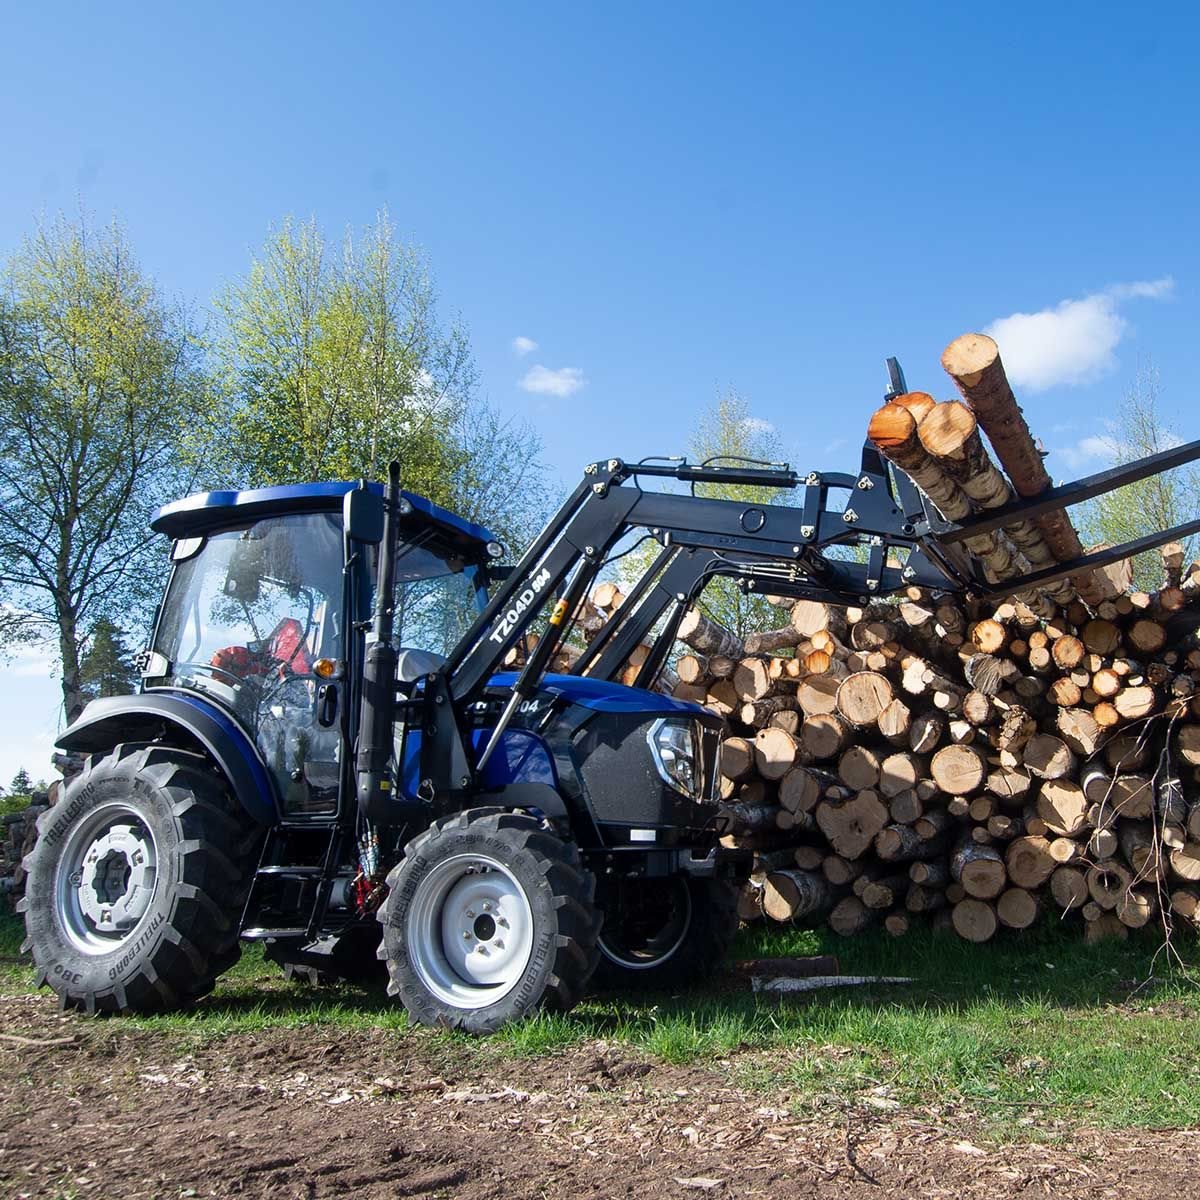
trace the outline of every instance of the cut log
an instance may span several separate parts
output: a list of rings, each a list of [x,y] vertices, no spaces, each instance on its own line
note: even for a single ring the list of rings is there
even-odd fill
[[[700,684],[709,678],[708,662],[706,658],[693,654],[684,654],[679,657],[676,663],[676,672],[681,682],[685,684]]]
[[[921,838],[914,826],[899,824],[890,824],[878,832],[874,839],[874,851],[878,858],[887,863],[905,862],[927,855],[930,851],[930,842]]]
[[[878,718],[894,697],[891,685],[885,676],[872,671],[863,671],[848,676],[838,687],[836,703],[838,711],[845,720],[858,728],[876,725]]]
[[[998,924],[996,912],[993,906],[984,900],[973,898],[968,898],[961,901],[954,906],[952,914],[953,927],[960,937],[975,943],[985,943],[995,934]]]
[[[1058,865],[1050,853],[1050,843],[1045,837],[1027,835],[1013,840],[1009,845],[1004,859],[1009,879],[1014,885],[1035,891],[1046,883]]]
[[[908,706],[902,700],[895,698],[880,713],[877,723],[880,734],[892,745],[908,745],[912,723],[912,715]]]
[[[779,785],[779,803],[790,812],[811,812],[817,805],[825,788],[835,781],[828,773],[810,767],[798,766],[787,772],[782,778]]]
[[[879,766],[878,775],[878,784],[880,792],[889,799],[909,790],[914,789],[922,773],[919,759],[911,752],[897,752],[886,757]]]
[[[1130,871],[1116,859],[1109,859],[1096,864],[1087,871],[1087,883],[1091,898],[1102,910],[1109,911],[1115,909],[1121,898],[1130,889],[1132,878]]]
[[[1044,781],[1040,787],[1036,804],[1037,814],[1051,832],[1069,837],[1080,834],[1089,827],[1088,816],[1089,803],[1080,785],[1066,779],[1057,779]]]
[[[795,765],[799,748],[796,738],[781,729],[770,727],[758,730],[754,742],[754,752],[755,764],[759,773],[765,778],[771,780],[781,780]]]
[[[1061,908],[1068,911],[1080,909],[1090,898],[1085,872],[1077,867],[1067,866],[1060,866],[1052,874],[1050,881],[1050,892],[1056,904]]]
[[[1066,836],[1050,838],[1049,853],[1056,863],[1063,865],[1079,861],[1084,857],[1085,850],[1082,842]]]
[[[820,872],[795,869],[784,869],[768,873],[762,892],[762,907],[767,916],[776,921],[796,921],[812,917],[830,910],[836,899],[836,893],[826,878]]]
[[[847,786],[856,791],[877,787],[880,782],[880,761],[878,755],[866,746],[853,746],[842,754],[838,761],[838,776]],[[884,795],[891,795],[892,793],[880,788]]]
[[[1133,622],[1126,634],[1126,639],[1131,647],[1141,656],[1146,657],[1156,654],[1165,646],[1167,638],[1167,630],[1157,621],[1145,618]]]
[[[1016,768],[1006,768],[1002,767],[989,773],[985,783],[986,790],[1002,801],[1020,801],[1030,789],[1032,782],[1030,775],[1024,771]]]
[[[1172,851],[1169,856],[1171,872],[1178,878],[1189,883],[1200,882],[1200,842],[1189,842],[1183,847]]]
[[[893,823],[910,825],[917,821],[924,813],[924,803],[919,797],[915,788],[901,791],[889,799],[889,812]]]
[[[1056,724],[1059,733],[1074,753],[1089,758],[1099,748],[1102,738],[1102,732],[1092,713],[1082,708],[1063,708],[1059,712]]]
[[[784,627],[772,630],[751,633],[743,640],[747,655],[767,654],[797,646],[804,637],[792,624]]]
[[[950,875],[970,897],[982,899],[991,899],[999,895],[1007,885],[1008,879],[1004,861],[999,852],[989,846],[981,845],[969,839],[964,839],[954,852],[950,860]]]
[[[909,868],[909,876],[912,882],[924,885],[932,889],[944,889],[950,881],[949,864],[943,860],[917,861],[912,863]]]
[[[846,620],[843,612],[835,606],[812,600],[798,600],[791,609],[791,626],[804,638],[810,638],[818,632],[827,631],[831,633],[840,640],[846,631]]]
[[[917,424],[910,412],[896,404],[886,404],[872,415],[868,428],[868,439],[892,462],[907,474],[930,498],[945,518],[954,521],[965,521],[973,511],[972,503],[959,484],[950,478],[921,445]],[[999,581],[1023,573],[1027,564],[1003,534],[989,533],[970,536],[963,541],[967,549],[983,561],[992,577]]]
[[[855,859],[862,855],[886,824],[890,815],[873,790],[864,790],[848,800],[841,801],[825,800],[816,808],[816,819],[821,831],[837,853],[848,859]]]
[[[1112,621],[1100,618],[1090,620],[1082,629],[1081,637],[1087,652],[1105,657],[1114,655],[1121,649],[1121,629]]]
[[[1021,887],[1012,887],[1003,892],[997,900],[995,905],[996,915],[1001,924],[1013,929],[1024,929],[1030,927],[1036,919],[1039,909],[1038,901],[1033,893]]]
[[[826,879],[836,887],[841,887],[852,883],[863,871],[863,863],[851,860],[836,854],[828,854],[822,859],[821,870]]]
[[[1157,697],[1153,687],[1143,685],[1122,688],[1114,698],[1112,702],[1118,713],[1125,720],[1138,719],[1149,715],[1156,710]]]
[[[836,711],[836,698],[841,682],[833,676],[822,674],[811,674],[800,682],[797,689],[797,700],[806,717],[814,717],[820,715],[831,714]]]
[[[834,908],[830,914],[828,922],[831,929],[840,936],[854,936],[866,931],[878,916],[876,911],[867,908],[858,897],[850,896],[841,900]]]
[[[988,437],[1001,465],[1019,496],[1029,498],[1040,494],[1053,484],[1008,382],[996,342],[986,335],[972,333],[956,338],[942,354],[942,366],[952,378]],[[1066,510],[1056,510],[1039,517],[1033,522],[1041,533],[1050,552],[1057,561],[1067,561],[1080,557],[1084,551]],[[1108,589],[1091,571],[1073,577],[1072,584],[1085,602],[1097,604],[1108,596]]]
[[[1022,760],[1025,768],[1033,775],[1041,779],[1059,779],[1070,775],[1074,772],[1076,764],[1075,756],[1067,744],[1060,738],[1046,734],[1037,734],[1029,739],[1024,748]]]
[[[938,744],[945,730],[945,719],[935,713],[922,713],[915,718],[910,729],[909,744],[914,753],[923,754],[931,752]]]
[[[754,743],[745,738],[734,736],[726,738],[722,744],[720,760],[721,772],[726,778],[737,781],[749,778],[755,772]]]
[[[846,723],[835,713],[810,715],[804,722],[800,734],[800,744],[805,754],[816,760],[823,760],[832,758],[839,754],[849,740],[850,730]]]
[[[718,833],[723,836],[730,835],[738,837],[773,831],[777,828],[776,819],[781,810],[779,805],[734,803],[722,806],[718,813],[716,822]]]
[[[1014,497],[1008,481],[995,466],[983,444],[975,416],[967,406],[958,401],[948,401],[937,405],[919,421],[919,435],[923,446],[936,460],[946,475],[958,483],[973,502],[983,509],[1002,507]],[[1036,571],[1052,567],[1058,562],[1037,526],[1026,520],[1016,520],[1004,526],[1004,532]],[[1045,586],[1044,591],[1059,604],[1068,604],[1075,598],[1074,590],[1064,579]]]
[[[798,706],[796,697],[788,695],[778,695],[742,704],[738,711],[739,718],[743,724],[756,728],[761,728],[769,725],[778,729],[787,729],[787,725],[775,722],[774,718],[781,713],[794,712]],[[789,732],[794,733],[799,723],[798,718]]]
[[[981,788],[987,775],[987,762],[983,754],[973,746],[951,745],[942,748],[935,753],[930,764],[930,774],[941,790],[949,795],[966,796]]]
[[[1085,648],[1083,643],[1079,638],[1072,635],[1064,635],[1055,641],[1052,648],[1052,657],[1059,670],[1068,671],[1078,666],[1082,660],[1085,653]]]
[[[773,685],[766,660],[750,656],[739,661],[732,678],[734,689],[739,698],[743,702],[758,700],[768,695]]]
[[[697,608],[693,607],[688,610],[680,621],[676,637],[704,656],[722,655],[737,659],[745,658],[745,649],[741,639],[705,615]]]

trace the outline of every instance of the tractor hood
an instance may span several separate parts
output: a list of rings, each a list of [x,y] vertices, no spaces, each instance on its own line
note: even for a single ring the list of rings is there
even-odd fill
[[[615,713],[675,713],[694,714],[707,712],[700,706],[646,690],[628,687],[614,682],[573,675],[547,674],[539,684],[539,691],[595,711]],[[511,688],[518,677],[514,671],[493,676],[490,681],[491,686],[499,688]]]

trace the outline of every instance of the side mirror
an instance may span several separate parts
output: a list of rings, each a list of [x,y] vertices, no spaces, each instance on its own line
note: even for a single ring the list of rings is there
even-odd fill
[[[376,544],[382,542],[384,525],[384,503],[383,498],[363,488],[355,488],[345,494],[343,509],[344,531],[348,539],[361,543]]]

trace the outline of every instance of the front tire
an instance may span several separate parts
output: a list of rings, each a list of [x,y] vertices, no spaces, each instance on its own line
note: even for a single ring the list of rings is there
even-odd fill
[[[483,1035],[539,1009],[566,1012],[577,1003],[596,963],[597,915],[594,906],[594,878],[581,866],[576,849],[528,815],[493,809],[474,809],[438,821],[406,846],[405,857],[388,876],[389,894],[379,913],[384,938],[378,954],[388,964],[389,994],[399,996],[413,1020]]]
[[[205,757],[169,747],[125,744],[103,757],[94,757],[66,789],[62,799],[39,818],[37,843],[23,863],[28,873],[25,895],[17,908],[24,914],[27,936],[24,948],[32,952],[37,983],[54,989],[63,1007],[95,1012],[148,1013],[180,1008],[211,990],[218,975],[237,961],[240,912],[253,871],[258,832]]]
[[[598,942],[600,957],[592,984],[599,990],[665,990],[685,987],[711,975],[727,955],[739,925],[736,908],[736,890],[724,881],[679,875],[658,879],[632,880],[604,884],[597,899],[605,918]]]

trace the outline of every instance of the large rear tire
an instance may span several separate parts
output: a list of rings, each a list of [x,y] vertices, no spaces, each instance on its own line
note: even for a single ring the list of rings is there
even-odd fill
[[[617,990],[664,990],[685,987],[712,975],[729,951],[739,925],[736,908],[736,889],[724,881],[678,875],[659,879],[633,880],[602,885],[597,900],[605,918],[598,942],[600,958],[593,980],[594,988]]]
[[[474,809],[440,820],[410,842],[400,863],[388,874],[389,894],[379,913],[384,938],[378,954],[388,965],[390,995],[398,995],[415,1021],[483,1035],[539,1009],[566,1012],[578,1002],[596,962],[597,919],[593,876],[581,866],[576,849],[528,815],[493,809]]]
[[[25,896],[20,903],[38,984],[53,988],[63,1006],[89,1012],[146,1013],[180,1008],[211,990],[217,977],[239,958],[238,923],[253,870],[259,832],[230,794],[223,779],[203,756],[168,747],[126,744],[93,758],[66,789],[62,799],[39,818],[37,844],[23,862],[27,873]]]

